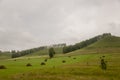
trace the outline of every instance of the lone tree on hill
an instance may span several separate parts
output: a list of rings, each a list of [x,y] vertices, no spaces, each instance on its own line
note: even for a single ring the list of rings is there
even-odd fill
[[[55,53],[54,49],[52,48],[50,48],[49,51],[49,57],[52,58],[54,57]]]

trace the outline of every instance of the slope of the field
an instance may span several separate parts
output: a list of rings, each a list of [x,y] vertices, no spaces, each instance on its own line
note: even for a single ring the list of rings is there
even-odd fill
[[[72,55],[77,54],[83,54],[96,53],[120,53],[120,37],[111,36],[107,36],[109,37],[106,37],[96,42],[95,43],[88,46],[82,49],[78,50],[68,53],[69,54],[74,54]]]
[[[9,53],[0,53],[0,60],[4,59],[8,59],[11,58],[11,54]]]

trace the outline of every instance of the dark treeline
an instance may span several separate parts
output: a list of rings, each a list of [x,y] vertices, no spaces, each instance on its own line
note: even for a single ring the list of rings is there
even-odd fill
[[[40,50],[46,49],[47,47],[46,46],[42,46],[42,47],[35,48],[26,50],[21,51],[17,51],[13,50],[11,51],[12,55],[12,58],[20,57],[23,56],[36,52]]]
[[[71,45],[63,47],[63,53],[66,53],[74,51],[88,46],[89,45],[95,43],[95,42],[108,36],[111,36],[111,33],[105,33],[102,35],[100,35],[90,39],[74,44],[76,45]]]
[[[63,47],[67,45],[64,43],[60,43],[62,44],[56,44],[48,46],[43,46],[36,48],[29,49],[27,50],[17,51],[13,50],[11,51],[12,55],[11,57],[14,58],[24,56],[29,54],[34,53],[38,51],[46,49],[51,47],[55,48],[59,47]]]

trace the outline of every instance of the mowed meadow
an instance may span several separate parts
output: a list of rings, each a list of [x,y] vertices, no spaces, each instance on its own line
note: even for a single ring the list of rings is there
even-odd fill
[[[73,56],[66,55],[63,57],[62,55],[61,57],[57,56],[55,58],[49,59],[47,59],[46,63],[45,60],[48,57],[27,58],[29,57],[24,58],[12,59],[8,60],[4,60],[0,61],[1,64],[6,66],[7,69],[4,69],[0,70],[0,80],[120,80],[120,55],[119,53],[116,53],[112,54],[104,54],[105,58],[105,59],[107,62],[107,70],[101,70],[100,65],[100,57],[104,55],[102,54],[84,54]],[[26,66],[27,63],[29,63],[33,66]],[[45,65],[41,65],[41,62],[45,62]]]

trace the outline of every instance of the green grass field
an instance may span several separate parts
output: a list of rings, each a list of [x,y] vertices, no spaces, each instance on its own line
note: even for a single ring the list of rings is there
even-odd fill
[[[0,70],[0,80],[119,80],[120,78],[120,62],[119,64],[120,58],[120,54],[116,54],[118,53],[114,54],[104,54],[106,57],[106,61],[108,61],[107,66],[108,64],[108,69],[105,71],[101,70],[100,66],[100,61],[99,57],[104,55],[100,54],[93,54],[79,55],[68,57],[69,56],[61,57],[56,57],[52,59],[48,59],[48,62],[47,60],[46,65],[40,65],[41,62],[44,62],[45,57],[43,58],[36,58],[26,59],[28,58],[19,59],[19,58],[15,61],[11,59],[12,60],[4,60],[0,61],[0,64],[4,65],[8,68],[6,69]],[[33,65],[30,67],[26,67],[27,62],[28,63],[30,63]],[[67,61],[65,62],[67,63],[62,63],[63,60]],[[77,59],[74,59],[75,58]]]

